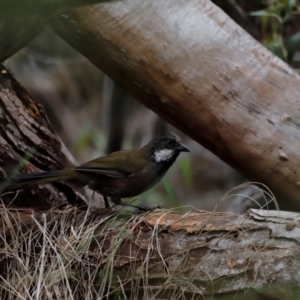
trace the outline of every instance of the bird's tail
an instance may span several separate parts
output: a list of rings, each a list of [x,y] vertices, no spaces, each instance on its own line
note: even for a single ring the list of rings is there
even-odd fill
[[[67,172],[71,170],[67,169],[64,169],[62,170],[54,170],[41,172],[27,173],[21,173],[12,178],[4,180],[3,182],[0,182],[0,189],[2,192],[5,191],[13,191],[24,188],[24,187],[37,184],[45,184],[57,181],[62,181],[70,179],[72,176],[72,172]]]

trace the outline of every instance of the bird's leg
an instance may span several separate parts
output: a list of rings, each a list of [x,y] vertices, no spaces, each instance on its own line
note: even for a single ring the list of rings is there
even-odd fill
[[[157,208],[160,208],[160,206],[154,206],[150,207],[142,205],[136,205],[122,201],[121,198],[120,198],[116,196],[112,196],[111,199],[111,201],[115,203],[117,205],[128,206],[136,208],[139,210],[146,211],[151,211]]]
[[[111,208],[110,207],[107,197],[103,196],[103,199],[105,203],[105,208],[107,209]]]

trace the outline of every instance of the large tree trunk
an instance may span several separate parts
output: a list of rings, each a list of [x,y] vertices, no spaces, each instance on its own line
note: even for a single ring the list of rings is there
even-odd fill
[[[251,37],[210,1],[204,0],[151,0],[145,1],[129,0],[72,10],[69,14],[53,21],[52,25],[56,32],[138,99],[169,122],[183,131],[202,144],[250,179],[264,183],[277,195],[282,206],[299,207],[300,201],[300,173],[298,169],[300,132],[299,128],[300,92],[300,77],[283,62],[277,58]]]

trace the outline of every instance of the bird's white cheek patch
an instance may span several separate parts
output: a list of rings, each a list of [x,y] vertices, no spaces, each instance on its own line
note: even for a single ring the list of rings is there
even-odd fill
[[[157,163],[158,162],[170,160],[173,155],[174,151],[169,149],[161,149],[163,150],[159,150],[155,151],[154,156],[154,157]]]

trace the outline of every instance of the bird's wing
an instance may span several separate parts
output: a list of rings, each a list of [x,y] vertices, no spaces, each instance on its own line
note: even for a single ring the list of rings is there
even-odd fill
[[[126,177],[125,174],[119,171],[115,170],[108,170],[96,168],[90,167],[84,167],[80,166],[80,167],[73,168],[78,172],[83,173],[90,173],[102,175],[109,177],[118,178],[124,178]]]
[[[119,152],[115,152],[107,156],[98,158],[83,164],[79,166],[74,168],[75,171],[82,173],[98,174],[114,178],[125,178],[129,176],[136,171],[136,167],[132,163],[132,153],[128,151],[121,151]]]

